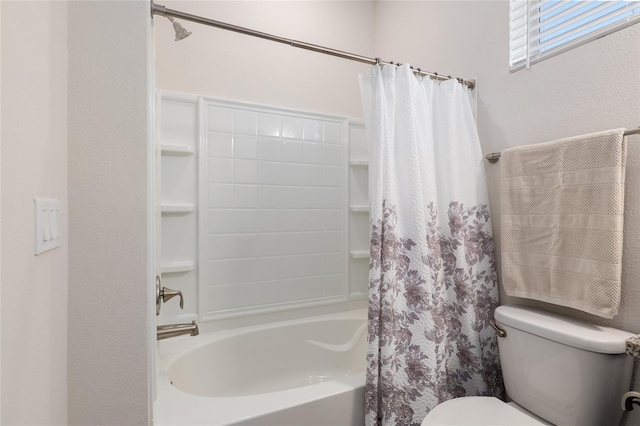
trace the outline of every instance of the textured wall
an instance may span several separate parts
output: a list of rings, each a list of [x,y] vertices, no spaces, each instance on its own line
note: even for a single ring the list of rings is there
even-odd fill
[[[67,424],[67,263],[68,249],[67,226],[67,57],[66,40],[67,2],[36,2],[2,1],[1,83],[2,89],[2,161],[1,165],[2,197],[2,277],[2,323],[1,424]],[[62,247],[34,257],[34,197],[59,198],[62,202],[61,237]]]
[[[510,73],[508,65],[508,1],[446,2],[378,2],[375,51],[384,58],[410,63],[428,69],[458,76],[478,78],[478,125],[483,152],[488,153],[510,147],[547,141],[590,132],[620,127],[634,128],[640,126],[640,25],[633,26],[534,65],[530,69]],[[596,323],[640,333],[640,226],[640,136],[633,136],[629,145],[627,172],[622,301],[618,316],[611,321],[566,308],[518,299],[510,299],[502,293],[502,303],[524,303]],[[499,242],[500,184],[500,162],[486,165],[496,237]],[[627,424],[640,424],[640,415],[635,410],[627,419]],[[635,374],[635,388],[640,387],[640,374]]]
[[[140,425],[149,423],[148,350],[147,202],[147,98],[148,67],[147,60],[147,32],[149,28],[149,4],[143,1],[74,1],[69,3],[69,206],[71,227],[69,233],[69,281],[68,396],[69,424],[88,425]]]
[[[156,37],[158,85],[162,89],[201,94],[227,99],[354,117],[362,117],[357,73],[368,71],[367,65],[293,48],[289,46],[187,22],[183,25],[193,32],[193,36],[176,43],[171,25],[166,19],[156,18]],[[167,7],[285,37],[373,57],[373,37],[374,1],[167,1]]]

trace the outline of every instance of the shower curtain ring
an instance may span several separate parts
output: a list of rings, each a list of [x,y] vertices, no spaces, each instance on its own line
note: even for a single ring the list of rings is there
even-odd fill
[[[382,65],[381,62],[381,58],[377,57],[375,59],[375,65],[381,66]]]

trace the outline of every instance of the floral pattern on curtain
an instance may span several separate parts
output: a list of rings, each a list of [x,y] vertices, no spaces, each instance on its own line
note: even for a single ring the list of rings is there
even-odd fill
[[[496,335],[488,324],[498,303],[495,253],[482,157],[474,121],[465,88],[453,81],[440,84],[427,80],[417,80],[406,65],[402,67],[374,67],[369,77],[372,89],[370,110],[366,115],[370,136],[371,156],[370,165],[371,239],[366,390],[366,425],[419,425],[429,411],[439,403],[456,397],[476,395],[502,396],[502,384]]]

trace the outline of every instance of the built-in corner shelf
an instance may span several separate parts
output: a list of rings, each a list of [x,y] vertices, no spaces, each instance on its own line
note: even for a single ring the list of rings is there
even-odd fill
[[[195,204],[162,204],[161,209],[162,214],[186,214],[194,212],[195,208]]]
[[[195,266],[195,261],[183,261],[177,262],[165,263],[161,265],[161,274],[175,273],[188,272],[193,270]]]
[[[368,167],[369,165],[369,161],[367,160],[350,160],[350,166],[355,167]]]
[[[190,146],[182,145],[177,145],[161,144],[161,154],[169,156],[188,156],[194,154],[194,148]]]
[[[351,258],[358,259],[362,259],[369,258],[371,253],[367,250],[351,250],[349,254]]]
[[[367,205],[351,205],[350,207],[350,211],[356,213],[368,213],[369,211],[369,206]]]

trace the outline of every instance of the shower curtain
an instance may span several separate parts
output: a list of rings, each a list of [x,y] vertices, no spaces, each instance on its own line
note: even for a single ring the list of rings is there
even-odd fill
[[[370,260],[366,402],[367,425],[419,425],[429,411],[440,402],[453,398],[470,395],[501,396],[502,386],[496,337],[489,324],[498,301],[496,267],[486,184],[479,141],[466,87],[454,80],[439,82],[414,76],[408,65],[375,67],[363,83],[363,101],[370,144]]]

